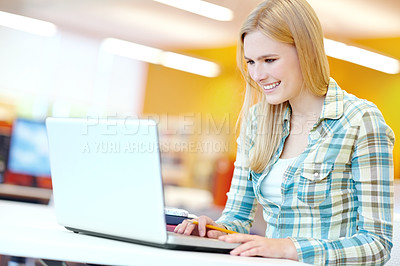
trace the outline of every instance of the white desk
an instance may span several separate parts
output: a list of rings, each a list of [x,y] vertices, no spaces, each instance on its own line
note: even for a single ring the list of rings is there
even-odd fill
[[[111,265],[186,265],[196,266],[227,265],[231,266],[240,265],[304,265],[300,263],[288,260],[283,260],[259,258],[245,258],[232,256],[224,254],[168,250],[90,236],[72,233],[57,224],[53,208],[48,206],[7,201],[0,201],[0,254],[7,255],[64,261]]]

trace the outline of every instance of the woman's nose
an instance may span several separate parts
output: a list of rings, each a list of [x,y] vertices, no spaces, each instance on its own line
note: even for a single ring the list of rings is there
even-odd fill
[[[267,79],[268,75],[266,70],[264,69],[262,64],[255,64],[252,72],[252,77],[255,82],[260,83],[264,80]]]

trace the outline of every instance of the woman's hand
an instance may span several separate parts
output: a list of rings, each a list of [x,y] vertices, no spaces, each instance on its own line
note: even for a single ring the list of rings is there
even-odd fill
[[[221,236],[227,234],[219,231],[207,229],[206,226],[207,224],[223,228],[222,226],[217,224],[210,218],[206,216],[200,216],[200,217],[196,219],[192,219],[198,221],[198,225],[192,223],[191,220],[184,220],[181,224],[177,225],[173,232],[186,235],[195,235],[202,236],[202,237],[206,236],[210,238],[217,238]]]
[[[219,237],[219,241],[220,240],[233,243],[243,243],[239,246],[230,252],[231,255],[244,256],[259,256],[271,258],[280,258],[289,259],[297,261],[298,260],[297,253],[294,243],[288,238],[282,239],[273,239],[255,235],[241,234],[231,234]]]

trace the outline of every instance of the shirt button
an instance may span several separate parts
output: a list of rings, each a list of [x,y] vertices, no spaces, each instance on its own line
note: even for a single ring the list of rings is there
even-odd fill
[[[314,177],[318,177],[319,175],[318,171],[317,173],[316,171],[314,174]]]

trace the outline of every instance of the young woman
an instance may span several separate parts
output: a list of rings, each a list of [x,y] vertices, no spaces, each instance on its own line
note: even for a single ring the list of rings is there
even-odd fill
[[[394,142],[394,135],[375,105],[345,92],[329,75],[329,68],[323,45],[323,36],[320,24],[315,13],[305,0],[270,0],[262,3],[249,15],[240,32],[238,55],[239,66],[247,83],[246,96],[241,115],[241,132],[238,142],[237,160],[227,203],[222,215],[216,222],[205,216],[198,217],[198,226],[186,220],[176,228],[176,232],[184,234],[196,234],[242,244],[230,253],[234,255],[292,259],[313,264],[345,264],[374,265],[383,264],[389,259],[392,244],[393,188],[393,164],[392,153]],[[254,217],[257,201],[263,208],[263,213],[267,226],[265,237],[248,234]],[[206,223],[242,233],[227,235],[215,230],[206,231]]]

